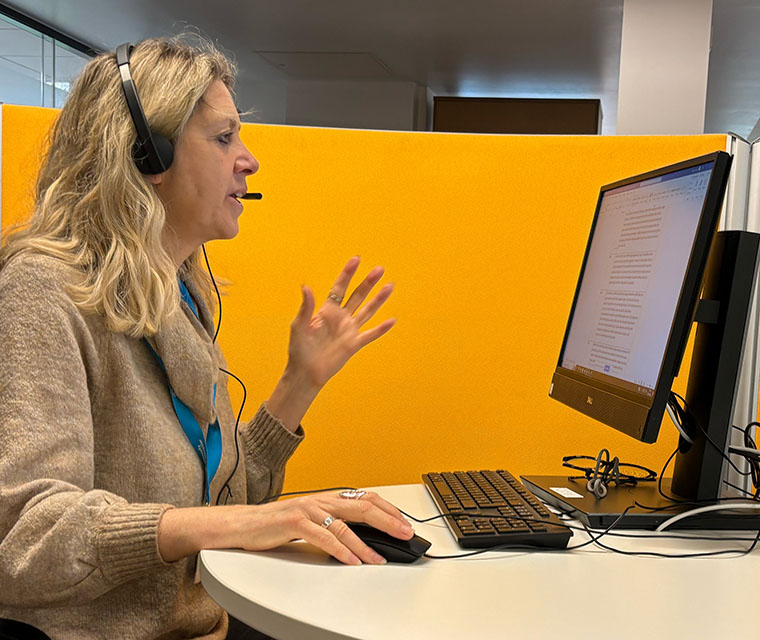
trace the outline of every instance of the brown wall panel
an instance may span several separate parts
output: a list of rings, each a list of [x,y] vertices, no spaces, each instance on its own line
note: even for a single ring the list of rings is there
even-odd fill
[[[599,99],[546,99],[435,97],[433,131],[485,133],[526,134],[596,134],[600,132],[601,124],[601,107]]]

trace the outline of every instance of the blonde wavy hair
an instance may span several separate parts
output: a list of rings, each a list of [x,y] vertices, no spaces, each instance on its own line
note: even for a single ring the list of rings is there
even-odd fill
[[[179,307],[177,268],[161,243],[166,211],[149,180],[138,171],[131,155],[137,132],[128,112],[114,53],[101,54],[88,63],[77,80],[51,132],[50,146],[37,180],[34,213],[24,226],[13,231],[0,251],[0,269],[14,256],[26,252],[50,255],[75,268],[76,277],[68,292],[82,313],[103,314],[110,329],[137,337],[153,335]],[[130,69],[150,127],[176,142],[210,84],[219,79],[232,91],[236,70],[234,64],[210,43],[197,37],[180,36],[173,38],[151,39],[138,43],[131,54]],[[184,277],[191,277],[212,309],[214,300],[211,281],[200,263],[201,255],[198,249],[180,267]]]

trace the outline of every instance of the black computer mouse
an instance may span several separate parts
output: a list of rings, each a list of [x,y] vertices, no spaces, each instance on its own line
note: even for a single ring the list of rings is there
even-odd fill
[[[346,523],[349,528],[368,546],[385,558],[388,562],[405,563],[412,563],[419,559],[432,545],[429,541],[417,535],[408,540],[400,539],[364,523]]]

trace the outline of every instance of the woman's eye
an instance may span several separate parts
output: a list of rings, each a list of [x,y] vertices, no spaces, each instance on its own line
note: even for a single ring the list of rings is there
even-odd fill
[[[219,136],[218,141],[223,144],[229,144],[232,134],[231,132]]]

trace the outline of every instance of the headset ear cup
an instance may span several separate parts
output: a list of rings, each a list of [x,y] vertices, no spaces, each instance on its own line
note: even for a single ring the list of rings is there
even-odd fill
[[[162,173],[168,169],[173,161],[173,145],[166,137],[152,130],[151,131],[151,137],[153,144],[154,154],[147,147],[149,143],[143,142],[142,145],[139,139],[135,141],[132,151],[134,161],[139,171],[144,174],[151,175]]]
[[[587,490],[595,495],[599,499],[603,499],[607,494],[607,488],[601,478],[591,478],[587,483]]]
[[[164,136],[155,132],[152,133],[153,138],[158,158],[163,167],[164,171],[170,167],[173,161],[174,152],[172,143]]]

